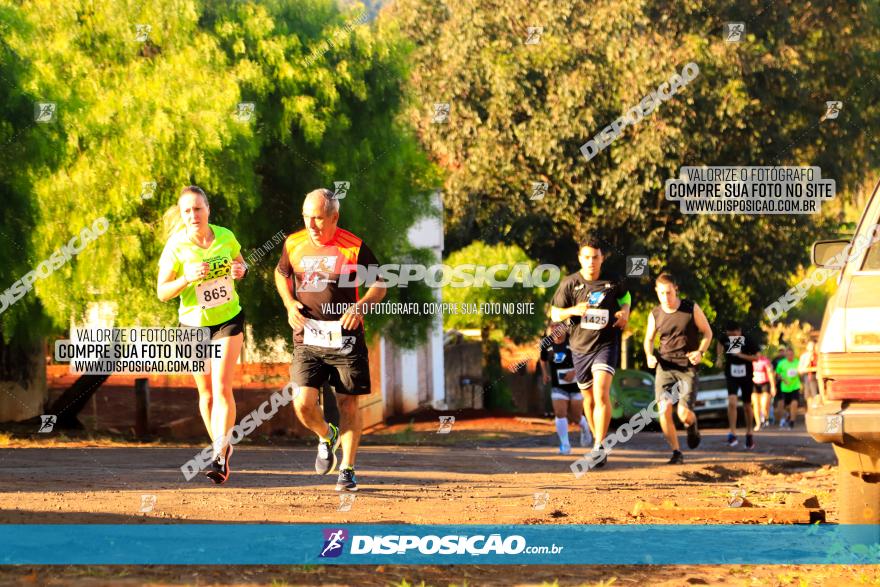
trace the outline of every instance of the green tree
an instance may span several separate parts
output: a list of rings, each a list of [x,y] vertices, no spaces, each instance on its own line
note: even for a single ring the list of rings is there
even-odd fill
[[[170,1],[131,3],[126,1],[50,3],[0,1],[0,106],[4,111],[0,123],[0,194],[7,196],[0,221],[3,242],[19,253],[0,270],[5,288],[99,218],[106,218],[110,229],[48,277],[37,281],[35,290],[0,316],[5,338],[20,342],[63,330],[72,318],[80,320],[91,301],[115,304],[118,324],[165,325],[176,323],[176,303],[160,304],[155,295],[156,264],[165,241],[161,215],[176,202],[181,187],[196,182],[210,194],[211,222],[233,229],[246,255],[281,230],[288,233],[302,226],[300,207],[305,193],[341,180],[350,182],[341,224],[361,236],[385,263],[402,258],[427,259],[427,252],[411,247],[406,230],[421,216],[432,214],[429,195],[441,180],[401,117],[406,47],[393,27],[384,29],[356,19],[358,7],[342,15],[331,0],[246,2]],[[271,279],[280,246],[265,258],[242,285],[242,303],[259,339],[290,332]],[[369,318],[373,333],[384,328],[395,341],[413,346],[426,333],[431,318],[403,320],[382,316]],[[34,124],[34,101],[54,102],[57,107],[52,124]],[[431,290],[423,286],[391,291],[389,299],[430,300]]]
[[[457,249],[472,241],[519,243],[531,256],[574,267],[577,231],[601,228],[612,241],[609,269],[621,271],[626,254],[647,253],[654,273],[666,266],[676,272],[692,298],[711,299],[721,318],[736,318],[757,324],[764,306],[785,291],[788,274],[807,261],[807,244],[826,226],[824,218],[809,216],[681,215],[678,205],[664,200],[664,180],[676,177],[682,165],[818,165],[844,195],[877,165],[876,71],[878,66],[878,6],[872,2],[812,2],[793,13],[787,5],[744,0],[732,3],[709,0],[677,2],[600,0],[586,5],[573,1],[492,1],[454,0],[441,4],[424,0],[398,0],[387,13],[415,45],[410,88],[413,104],[409,114],[425,147],[449,173],[445,184],[449,249]],[[664,103],[588,163],[579,151],[581,146],[689,62],[697,63],[701,72],[678,96]],[[731,21],[746,22],[746,36],[741,43],[725,43],[722,24]],[[842,99],[845,110],[836,120],[821,120],[828,100]],[[433,103],[449,103],[448,120],[442,124],[431,118]],[[547,182],[547,197],[531,201],[532,182]],[[652,298],[650,282],[633,283],[638,298]],[[526,43],[529,25],[544,27],[538,43]]]
[[[492,333],[497,331],[510,338],[516,343],[522,343],[532,339],[541,332],[547,321],[547,307],[551,290],[543,287],[534,287],[531,279],[532,271],[539,266],[519,246],[498,244],[490,245],[477,241],[449,255],[444,263],[455,269],[464,265],[490,267],[503,264],[507,268],[494,272],[494,279],[498,282],[511,281],[517,283],[512,287],[502,287],[494,288],[488,283],[479,284],[475,281],[473,285],[462,287],[455,285],[463,282],[455,279],[443,288],[443,302],[457,304],[460,311],[444,317],[444,326],[448,328],[480,328],[484,376],[487,407],[510,408],[512,404],[503,381],[498,342],[492,339]],[[524,304],[531,304],[532,313],[526,310]],[[473,275],[476,279],[479,273],[474,271]],[[461,311],[465,307],[470,308],[467,312]],[[550,277],[546,272],[544,278]]]

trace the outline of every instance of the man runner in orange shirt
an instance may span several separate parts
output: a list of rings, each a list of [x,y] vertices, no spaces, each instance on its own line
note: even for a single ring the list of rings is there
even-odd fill
[[[294,330],[294,346],[290,380],[299,388],[293,404],[297,417],[320,438],[315,466],[316,473],[327,474],[337,465],[336,450],[341,442],[342,454],[336,491],[357,491],[358,487],[354,472],[355,458],[361,435],[362,423],[357,396],[371,393],[368,356],[363,327],[363,315],[371,304],[380,302],[387,292],[381,281],[371,285],[363,298],[359,298],[357,285],[343,286],[339,283],[341,274],[356,271],[357,266],[367,267],[379,264],[371,250],[354,234],[337,226],[339,218],[339,201],[329,189],[317,189],[307,194],[303,206],[304,229],[287,237],[275,274],[276,288],[287,310],[289,324]],[[318,391],[326,381],[335,389],[341,418],[339,428],[325,421],[317,405]]]

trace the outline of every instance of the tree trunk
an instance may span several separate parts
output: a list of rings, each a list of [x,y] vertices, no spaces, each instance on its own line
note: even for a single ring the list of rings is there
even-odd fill
[[[0,334],[0,422],[19,421],[35,418],[43,413],[43,408],[48,397],[46,378],[46,339],[41,339],[35,343],[19,344],[12,341],[7,342]]]

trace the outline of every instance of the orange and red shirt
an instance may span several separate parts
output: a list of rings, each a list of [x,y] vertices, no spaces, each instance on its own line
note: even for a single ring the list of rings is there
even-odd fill
[[[358,266],[367,267],[380,264],[370,248],[351,232],[338,227],[328,244],[319,247],[313,244],[305,228],[287,237],[281,257],[275,270],[292,281],[294,298],[305,306],[300,311],[307,318],[324,321],[340,320],[342,312],[338,309],[354,303],[359,299],[357,285],[343,286],[339,285],[340,275],[356,272]],[[303,330],[294,331],[294,341],[302,344]],[[362,335],[362,326],[349,334]],[[347,283],[355,283],[354,278],[348,278]]]

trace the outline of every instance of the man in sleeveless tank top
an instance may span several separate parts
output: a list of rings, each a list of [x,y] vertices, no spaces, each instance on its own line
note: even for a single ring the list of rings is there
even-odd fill
[[[696,394],[697,382],[697,366],[712,342],[712,330],[701,308],[691,300],[679,298],[676,280],[670,273],[663,273],[656,279],[655,288],[660,304],[654,308],[649,316],[644,342],[644,348],[649,368],[656,368],[655,383],[655,394],[660,414],[659,420],[665,437],[673,452],[668,464],[683,464],[683,460],[673,418],[673,404],[663,400],[664,393],[671,393],[674,387],[678,391],[677,414],[686,428],[689,448],[696,449],[700,442],[696,415],[692,410]],[[660,340],[659,352],[655,353],[655,339],[659,333]]]

